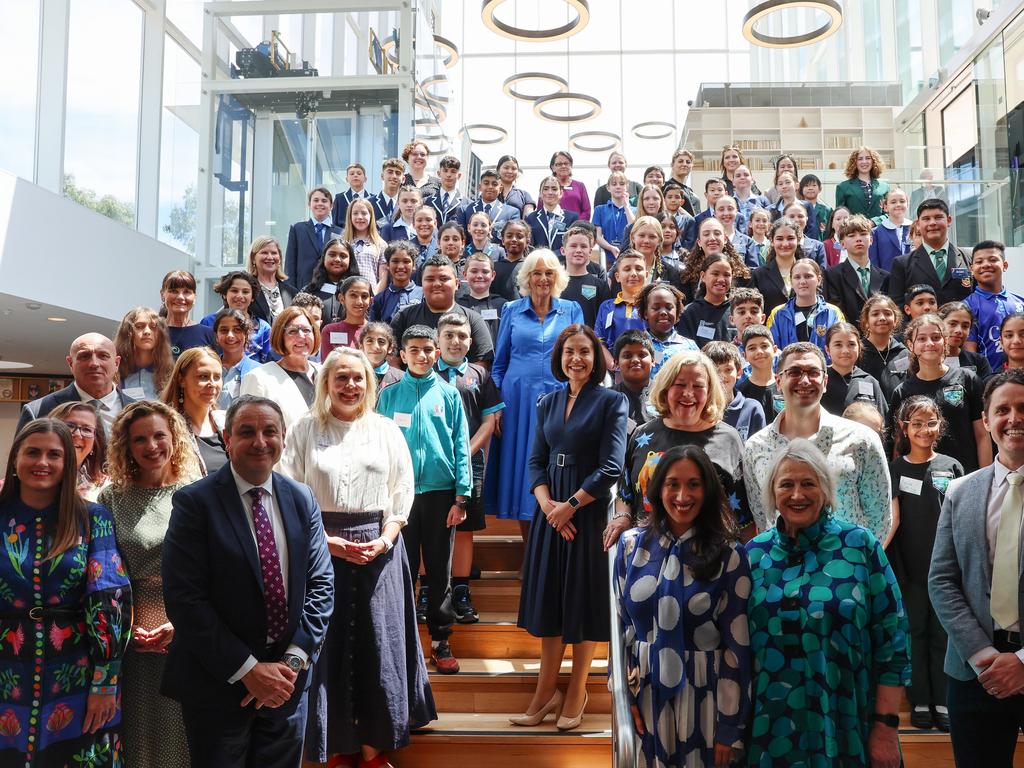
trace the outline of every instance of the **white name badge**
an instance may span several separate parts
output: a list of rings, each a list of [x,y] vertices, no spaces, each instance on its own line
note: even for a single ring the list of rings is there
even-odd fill
[[[489,308],[481,310],[481,316],[485,321],[494,320],[498,320],[498,311],[493,308]]]
[[[397,426],[401,428],[407,428],[411,427],[411,414],[397,412],[393,414],[393,419]]]
[[[909,367],[909,357],[905,357],[894,361],[891,367],[892,371],[897,373],[906,372]]]
[[[607,329],[612,327],[614,320],[614,316],[613,312],[609,312],[606,318],[605,324],[605,328]]]
[[[871,382],[864,381],[860,381],[858,384],[858,390],[860,395],[869,396],[873,397],[874,393],[874,388]]]
[[[713,339],[715,335],[715,326],[706,324],[705,321],[701,321],[700,325],[696,331],[696,335],[701,338],[709,339]]]
[[[330,334],[330,344],[343,345],[348,344],[348,336],[347,332],[340,332],[332,331]]]
[[[952,370],[958,369],[961,367],[960,362],[958,356],[950,356],[946,357],[944,361],[948,368]]]
[[[922,490],[923,481],[905,476],[901,476],[899,486],[899,490],[913,495],[920,495]]]
[[[146,399],[146,395],[145,390],[141,387],[129,387],[122,390],[125,395],[135,400]]]
[[[795,324],[799,325],[806,322],[806,315],[802,312],[796,312],[794,316],[795,320]]]
[[[320,286],[319,292],[331,295],[335,295],[337,292],[337,286],[333,283],[329,282],[325,282]]]

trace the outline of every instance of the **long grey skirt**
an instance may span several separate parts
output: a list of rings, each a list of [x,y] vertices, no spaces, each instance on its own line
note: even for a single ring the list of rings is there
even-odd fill
[[[309,695],[309,717],[306,736],[307,759],[325,763],[331,754],[356,754],[364,744],[386,752],[408,745],[411,730],[428,724],[437,716],[416,624],[413,583],[401,535],[392,550],[364,566],[355,565],[332,557],[335,576],[335,607],[322,652],[314,668]],[[381,534],[381,513],[344,513],[325,511],[323,515],[328,534],[361,543],[376,539]]]

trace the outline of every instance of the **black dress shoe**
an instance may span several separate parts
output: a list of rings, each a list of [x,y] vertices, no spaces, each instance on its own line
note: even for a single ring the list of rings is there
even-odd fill
[[[911,726],[917,729],[924,730],[930,730],[934,727],[933,722],[933,712],[929,707],[915,706],[912,711],[910,717]]]
[[[948,712],[943,712],[938,710],[934,707],[932,707],[932,719],[936,728],[945,733],[950,732],[950,722]]]

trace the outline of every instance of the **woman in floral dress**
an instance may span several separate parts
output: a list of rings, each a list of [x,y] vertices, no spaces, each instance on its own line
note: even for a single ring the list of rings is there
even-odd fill
[[[71,433],[62,422],[45,418],[28,423],[18,434],[10,452],[0,498],[0,521],[4,550],[0,557],[0,765],[33,768],[120,768],[123,764],[117,727],[121,718],[117,707],[121,659],[129,638],[132,610],[130,586],[115,543],[111,513],[104,507],[83,501],[77,493],[77,463]]]

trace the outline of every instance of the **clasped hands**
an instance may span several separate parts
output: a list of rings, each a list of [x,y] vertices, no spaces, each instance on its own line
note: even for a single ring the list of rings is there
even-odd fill
[[[358,543],[336,536],[327,536],[326,538],[330,554],[356,565],[364,565],[370,563],[385,551],[385,546],[378,538],[365,543]]]
[[[998,699],[1005,699],[1024,692],[1024,664],[1016,654],[1005,652],[991,655],[977,661],[978,666],[985,670],[978,676],[979,682],[987,693]]]
[[[132,628],[132,647],[136,652],[159,653],[166,653],[174,634],[174,629],[172,623],[168,622],[149,631],[138,625]]]
[[[543,506],[543,511],[548,522],[565,540],[571,541],[575,538],[576,529],[571,520],[576,510],[571,507],[568,502],[557,502],[549,497]]]
[[[259,662],[247,673],[241,678],[248,691],[240,704],[244,708],[255,701],[256,709],[267,708],[277,708],[287,702],[293,694],[297,673],[282,662]]]

